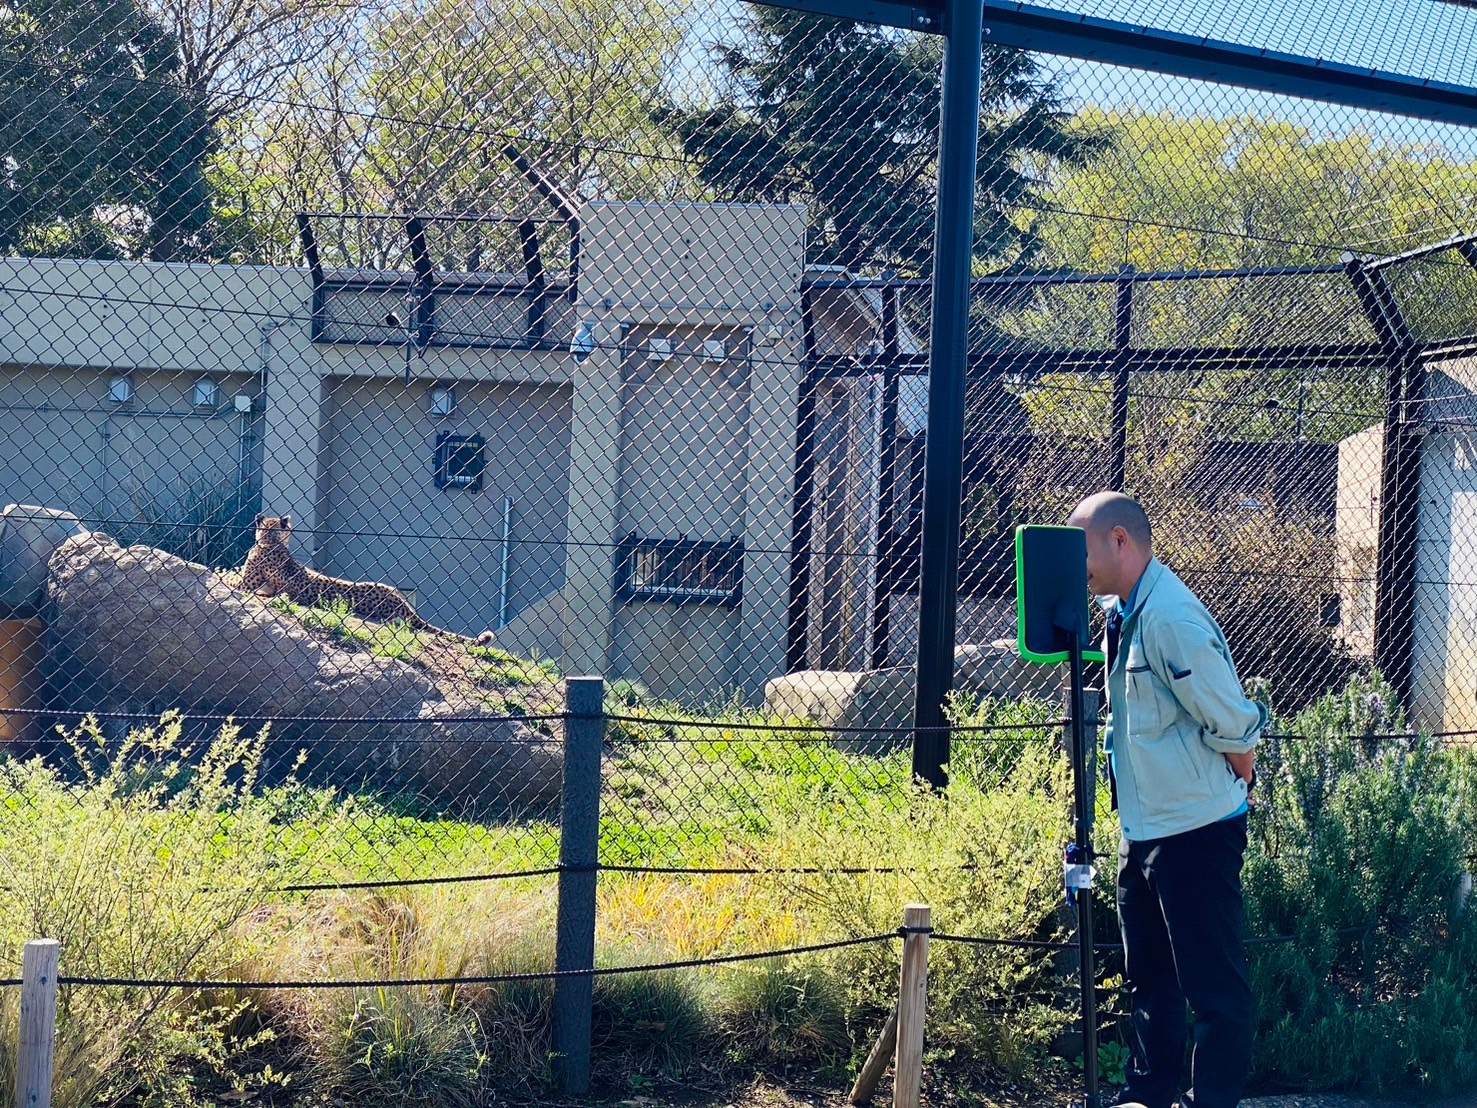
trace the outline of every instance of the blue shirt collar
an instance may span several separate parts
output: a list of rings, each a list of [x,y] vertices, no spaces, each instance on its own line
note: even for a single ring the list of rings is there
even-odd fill
[[[1149,571],[1147,566],[1144,572],[1136,583],[1126,602],[1121,598],[1117,601],[1116,609],[1125,620],[1131,615],[1135,608],[1138,597]],[[1150,568],[1155,563],[1151,559]]]

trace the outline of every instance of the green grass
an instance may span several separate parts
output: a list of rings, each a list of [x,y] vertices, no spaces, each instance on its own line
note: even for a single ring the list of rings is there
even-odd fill
[[[232,732],[212,752],[185,751],[172,722],[111,752],[94,730],[77,732],[84,779],[2,761],[0,955],[14,968],[22,941],[40,933],[64,937],[68,971],[277,979],[484,975],[550,968],[555,904],[553,878],[276,896],[264,891],[287,884],[493,873],[549,866],[558,856],[558,826],[546,820],[479,822],[448,818],[408,798],[341,794],[290,782],[265,791],[255,784],[255,746]],[[645,964],[893,931],[907,902],[929,902],[938,930],[1001,938],[1062,939],[1060,849],[1070,834],[1071,785],[1048,707],[958,700],[950,708],[961,725],[1020,724],[1020,729],[957,738],[947,798],[914,787],[905,751],[882,757],[842,754],[796,722],[728,709],[708,721],[673,724],[669,705],[623,705],[640,720],[611,731],[598,851],[607,864],[753,868],[758,876],[601,875],[597,948],[603,964]],[[1247,879],[1254,930],[1306,930],[1306,945],[1261,948],[1252,965],[1265,998],[1307,1018],[1283,1025],[1271,1010],[1258,1035],[1260,1072],[1284,1081],[1441,1091],[1477,1072],[1471,1033],[1477,1018],[1477,925],[1447,916],[1445,892],[1470,838],[1477,767],[1469,756],[1343,737],[1399,725],[1370,698],[1375,687],[1327,700],[1295,723],[1314,743],[1267,751],[1268,806],[1258,815]],[[291,1089],[368,1104],[484,1104],[490,1091],[538,1095],[550,1080],[548,982],[207,997],[183,1006],[135,993],[75,991],[63,1054],[76,1078],[57,1099],[60,1108],[96,1103],[101,1081],[136,1103],[204,1105],[227,1090],[272,1087],[272,1104],[291,1104]],[[850,948],[799,961],[602,979],[596,992],[599,1066],[624,1096],[686,1078],[696,1067],[818,1065],[840,1074],[857,1063],[896,996],[897,948],[887,944]],[[1051,951],[935,945],[931,952],[930,1057],[1027,1079],[1049,1065],[1047,1043],[1073,1019],[1075,995]],[[1325,932],[1375,912],[1374,945],[1320,943]],[[0,1074],[4,1074],[16,1013],[0,1004]],[[1117,824],[1100,810],[1097,849],[1112,854]],[[1111,866],[1100,867],[1097,897],[1112,900]]]

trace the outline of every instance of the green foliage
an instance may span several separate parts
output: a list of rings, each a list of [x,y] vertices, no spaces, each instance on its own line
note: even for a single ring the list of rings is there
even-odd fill
[[[1038,744],[1022,752],[1010,777],[982,790],[962,780],[945,798],[903,784],[894,795],[880,793],[787,811],[757,851],[772,866],[814,866],[830,872],[780,879],[783,896],[808,905],[810,915],[826,934],[858,935],[892,931],[905,902],[930,903],[935,929],[953,934],[1050,940],[1062,936],[1060,851],[1070,835],[1070,782],[1065,759],[1052,747]],[[1052,956],[1048,951],[938,943],[930,951],[930,1041],[936,1051],[983,1061],[1020,1076],[1040,1061],[1051,1039],[1070,1021],[1070,1005],[1061,1002]],[[885,1013],[895,1004],[896,949],[886,946],[868,946],[838,951],[834,962],[853,1013]],[[895,871],[858,877],[833,871],[870,866],[895,867]],[[1111,847],[1112,821],[1099,823],[1100,850]]]
[[[808,203],[811,219],[808,261],[865,270],[887,267],[918,275],[931,266],[942,49],[933,38],[899,36],[888,29],[756,5],[749,10],[746,40],[710,47],[724,79],[717,99],[702,108],[666,108],[657,117],[680,137],[689,156],[699,161],[702,179],[724,200]],[[974,242],[981,257],[1021,260],[1035,252],[1035,235],[1005,214],[1009,207],[1036,198],[1035,182],[1020,163],[1031,157],[1078,164],[1103,144],[1088,128],[1070,128],[1062,91],[1027,52],[985,45]]]
[[[0,187],[0,252],[92,257],[148,256],[162,261],[188,257],[210,211],[201,168],[214,139],[202,105],[180,84],[174,38],[130,0],[15,0],[0,23],[0,149],[5,149],[8,168]]]
[[[1124,1085],[1127,1081],[1127,1069],[1132,1056],[1131,1049],[1119,1041],[1099,1042],[1097,1051],[1100,1080],[1108,1085]],[[1079,1070],[1084,1068],[1084,1057],[1080,1053],[1074,1060],[1074,1064]]]
[[[719,1007],[719,1021],[731,1044],[731,1052],[738,1061],[766,1063],[819,1062],[836,1061],[850,1050],[844,990],[830,969],[815,962],[767,962],[758,969],[739,973],[726,981]]]
[[[530,660],[489,645],[474,645],[467,648],[468,655],[482,665],[473,669],[474,679],[478,682],[500,688],[543,685],[561,678],[557,663],[551,660]]]
[[[134,521],[119,528],[116,538],[124,546],[139,544],[151,546],[195,563],[214,568],[237,567],[243,563],[254,541],[254,518],[260,503],[259,491],[230,479],[216,479],[203,475],[182,482],[161,492],[143,490],[133,498]]]
[[[340,645],[352,650],[362,650],[378,656],[409,663],[414,663],[424,650],[424,641],[418,631],[402,620],[379,625],[355,617],[348,599],[339,596],[326,607],[303,608],[291,604],[285,611],[298,617],[305,629],[325,632]]]
[[[320,1041],[322,1055],[315,1075],[318,1089],[334,1091],[352,1103],[370,1108],[397,1108],[401,1105],[447,1106],[451,1108],[472,1108],[476,1103],[484,1057],[478,1046],[478,1027],[473,1013],[445,1003],[436,993],[414,988],[378,988],[344,993]]]
[[[1460,794],[1472,772],[1470,751],[1444,749],[1428,738],[1408,735],[1389,688],[1376,678],[1353,681],[1277,727],[1288,736],[1269,741],[1259,764],[1262,799],[1254,815],[1246,875],[1249,917],[1253,932],[1296,935],[1294,942],[1253,952],[1253,975],[1261,1012],[1256,1066],[1264,1076],[1322,1086],[1362,1087],[1379,1093],[1414,1090],[1440,1095],[1469,1086],[1477,1077],[1471,1030],[1477,1020],[1477,917],[1469,910],[1454,915],[1453,896],[1469,829],[1459,824]]]
[[[609,1071],[659,1075],[673,1079],[680,1078],[695,1060],[711,1026],[701,977],[673,972],[619,974],[599,977],[594,980],[594,1005],[592,1021],[595,1064]]]
[[[1062,711],[1059,706],[1036,700],[1013,701],[967,694],[955,690],[949,693],[945,711],[947,720],[960,730],[952,738],[949,768],[951,779],[962,781],[975,788],[991,788],[1009,778],[1028,750],[1062,742]]]
[[[40,762],[0,762],[0,958],[15,974],[24,942],[41,936],[60,939],[66,974],[176,979],[225,975],[240,954],[231,928],[257,907],[266,890],[295,877],[298,871],[274,849],[274,825],[290,811],[309,821],[324,821],[324,804],[305,799],[294,782],[266,790],[256,784],[264,736],[249,738],[230,726],[202,750],[184,740],[180,718],[172,715],[110,747],[91,721],[67,735],[80,786]],[[234,1005],[179,1002],[169,990],[113,990],[70,985],[62,989],[57,1048],[57,1105],[72,1108],[126,1095],[170,1105],[194,1105],[193,1093],[247,1081],[236,1056],[268,1041],[259,1034],[236,1035]],[[211,1076],[198,1087],[180,1078],[199,1069]],[[0,1042],[12,1042],[14,1011],[9,1010]]]

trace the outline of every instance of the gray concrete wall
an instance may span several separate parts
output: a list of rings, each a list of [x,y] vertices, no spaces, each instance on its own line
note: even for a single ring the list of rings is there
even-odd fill
[[[599,349],[582,362],[567,351],[432,347],[406,360],[404,346],[313,342],[310,328],[311,282],[306,270],[0,259],[0,282],[23,290],[0,308],[0,496],[68,509],[101,523],[146,489],[174,484],[194,473],[242,476],[242,450],[267,512],[294,516],[294,551],[309,564],[342,577],[384,580],[412,592],[424,617],[462,632],[495,629],[504,646],[557,658],[567,670],[636,679],[662,694],[690,700],[762,695],[763,683],[785,669],[795,410],[802,373],[800,310],[805,214],[799,206],[591,204],[583,214],[583,252],[578,304],[559,304],[558,335],[590,323]],[[629,533],[744,542],[743,602],[738,610],[683,604],[616,604],[613,588],[614,544]],[[481,492],[433,488],[433,452],[437,430],[485,434],[488,466]],[[715,368],[688,357],[656,368],[622,358],[622,340],[662,334],[693,344],[720,337],[737,353]],[[506,627],[497,629],[504,496],[514,498]],[[223,386],[220,412],[191,410],[188,393],[203,372]],[[107,375],[130,371],[137,389],[126,414],[105,405]],[[429,389],[450,382],[459,394],[455,416],[434,419],[428,411]],[[231,408],[236,391],[252,395],[252,413],[244,421]]]
[[[233,487],[244,469],[254,477],[261,462],[253,430],[260,417],[238,415],[230,406],[234,392],[252,393],[255,382],[242,376],[212,375],[221,390],[221,404],[208,410],[193,405],[193,390],[199,374],[139,370],[130,375],[134,392],[130,401],[118,404],[107,399],[111,371],[54,369],[10,365],[0,367],[0,499],[68,510],[98,529],[120,533],[144,519],[172,518],[187,508],[186,501],[208,490]],[[249,452],[242,458],[243,440]]]
[[[472,635],[498,629],[505,498],[512,500],[508,569],[507,614],[509,621],[564,585],[571,394],[563,385],[456,385],[457,410],[450,418],[429,415],[430,381],[412,384],[334,377],[329,382],[323,451],[319,566],[331,574],[380,580],[414,592],[420,616],[451,630]],[[485,436],[487,466],[481,491],[435,487],[433,479],[436,433]]]

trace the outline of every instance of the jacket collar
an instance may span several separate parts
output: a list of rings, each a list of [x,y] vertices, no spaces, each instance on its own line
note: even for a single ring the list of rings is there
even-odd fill
[[[1141,610],[1156,586],[1168,572],[1165,566],[1156,558],[1152,558],[1136,587],[1136,602],[1134,608],[1136,613]]]
[[[1132,627],[1136,624],[1156,586],[1169,574],[1168,569],[1156,559],[1152,559],[1137,585],[1133,612],[1125,617],[1120,634],[1120,646],[1115,659],[1114,670],[1122,666],[1127,651],[1122,647],[1127,643]]]

